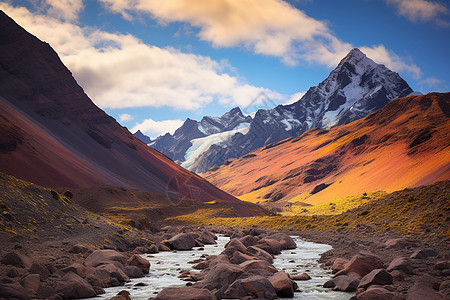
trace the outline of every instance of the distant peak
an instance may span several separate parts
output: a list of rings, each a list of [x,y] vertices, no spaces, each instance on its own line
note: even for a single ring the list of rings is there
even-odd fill
[[[222,116],[222,117],[230,115],[242,115],[242,112],[240,108],[238,107],[234,107],[236,108],[233,108]]]
[[[365,59],[369,59],[370,60],[359,48],[353,48],[344,58],[342,61],[354,61],[358,62]]]

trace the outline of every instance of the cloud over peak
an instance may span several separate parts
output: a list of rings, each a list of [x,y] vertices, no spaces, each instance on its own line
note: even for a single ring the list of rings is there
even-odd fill
[[[445,5],[435,1],[417,0],[387,0],[387,3],[396,6],[399,14],[407,18],[413,22],[421,22],[436,21],[445,22],[436,18],[442,15],[448,14],[449,11]]]

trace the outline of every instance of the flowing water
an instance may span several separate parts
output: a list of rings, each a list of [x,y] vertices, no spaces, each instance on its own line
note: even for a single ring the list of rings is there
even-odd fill
[[[192,265],[188,261],[199,259],[202,254],[217,255],[221,253],[229,239],[228,237],[218,236],[217,245],[205,245],[203,250],[198,250],[198,247],[190,251],[164,252],[142,256],[150,261],[151,265],[149,274],[142,278],[133,279],[124,286],[114,287],[105,289],[105,294],[100,295],[93,299],[108,299],[114,296],[119,292],[123,290],[129,291],[133,300],[147,299],[153,296],[166,287],[173,286],[185,286],[186,282],[178,278],[179,271],[185,269],[191,270]],[[321,299],[348,300],[352,295],[348,293],[336,292],[331,292],[319,286],[330,278],[330,274],[319,266],[318,260],[321,254],[331,249],[329,245],[307,242],[297,237],[293,237],[297,245],[296,249],[282,251],[282,254],[276,256],[273,265],[279,270],[284,270],[288,273],[295,274],[300,274],[304,272],[310,275],[312,279],[305,281],[296,281],[301,291],[295,293],[294,299],[306,299],[310,300]]]

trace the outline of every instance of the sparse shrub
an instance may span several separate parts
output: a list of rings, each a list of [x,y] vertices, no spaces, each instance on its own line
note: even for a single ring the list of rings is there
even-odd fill
[[[60,198],[59,193],[53,190],[50,190],[50,192],[52,196],[55,200],[59,200]]]
[[[66,190],[63,195],[69,199],[73,199],[73,194],[70,190]]]

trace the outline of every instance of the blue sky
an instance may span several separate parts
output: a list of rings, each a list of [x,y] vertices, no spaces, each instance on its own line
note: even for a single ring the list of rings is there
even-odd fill
[[[414,90],[426,93],[431,91],[448,92],[450,84],[448,48],[450,50],[450,7],[443,1],[407,0],[348,0],[344,1],[326,0],[164,0],[89,0],[2,1],[0,8],[26,29],[41,39],[51,44],[82,87],[95,103],[132,131],[140,129],[152,138],[167,131],[173,131],[187,118],[200,120],[203,115],[220,115],[238,105],[246,113],[297,100],[310,87],[322,81],[352,47],[358,47],[376,62],[384,64],[401,75]]]

